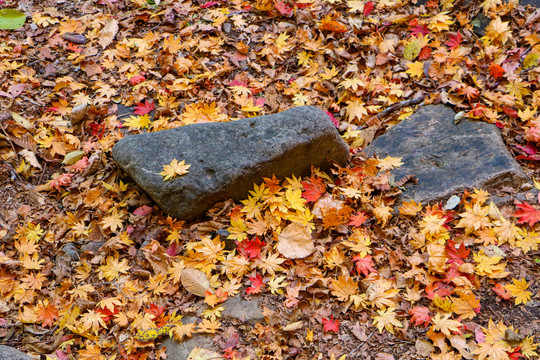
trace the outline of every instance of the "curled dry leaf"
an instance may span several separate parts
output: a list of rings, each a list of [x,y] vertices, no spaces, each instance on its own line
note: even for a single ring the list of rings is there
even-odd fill
[[[306,226],[296,223],[292,223],[285,228],[278,236],[277,250],[285,257],[291,259],[305,258],[314,252],[315,248],[310,229]]]
[[[206,276],[202,271],[195,269],[183,269],[181,276],[181,280],[182,284],[186,290],[192,294],[202,297],[204,297],[207,290],[212,291],[210,284]]]
[[[286,325],[286,326],[281,329],[284,331],[295,331],[300,329],[304,326],[302,321],[298,321],[296,322],[290,323]]]
[[[115,19],[111,19],[111,21],[107,23],[103,29],[101,31],[99,37],[99,44],[104,48],[111,44],[115,37],[119,29],[118,25],[118,21]]]

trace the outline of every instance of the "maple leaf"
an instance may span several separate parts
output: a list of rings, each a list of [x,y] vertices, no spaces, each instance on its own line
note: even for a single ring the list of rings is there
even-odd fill
[[[451,314],[444,315],[444,317],[437,313],[432,320],[434,325],[432,327],[433,331],[438,331],[442,332],[445,336],[450,336],[452,332],[460,333],[460,327],[463,325],[458,321],[450,319]]]
[[[332,315],[331,314],[330,319],[322,318],[323,328],[324,332],[333,332],[337,333],[339,332],[339,328],[340,322],[338,319],[334,319]]]
[[[309,202],[313,202],[318,200],[326,190],[326,186],[324,182],[323,182],[321,178],[317,178],[311,177],[310,181],[303,181],[300,183],[304,186],[304,191],[301,196]]]
[[[260,254],[262,249],[266,244],[266,242],[262,241],[257,237],[255,237],[251,240],[245,240],[241,242],[237,242],[237,246],[239,253],[246,257],[246,258],[251,259],[260,258]]]
[[[247,288],[246,291],[247,294],[257,294],[261,292],[263,288],[264,284],[264,281],[261,275],[258,274],[254,277],[249,277],[249,279],[252,283],[252,286]]]
[[[423,63],[419,61],[414,61],[416,62],[409,63],[407,64],[407,68],[406,73],[420,78],[423,77],[424,73],[424,65]]]
[[[267,283],[267,285],[270,290],[272,294],[283,294],[283,290],[281,288],[287,287],[288,283],[282,281],[285,280],[286,276],[274,277],[273,275],[272,277]]]
[[[377,328],[380,334],[384,328],[392,334],[394,333],[394,327],[404,327],[396,318],[395,308],[391,307],[387,307],[389,308],[377,311],[378,315],[373,318],[373,323]]]
[[[516,201],[515,205],[520,209],[515,212],[512,216],[518,217],[518,224],[523,223],[528,223],[531,227],[539,221],[540,221],[540,210],[536,209],[529,204],[525,202],[520,203]]]
[[[117,256],[108,256],[105,265],[100,266],[100,277],[105,279],[111,281],[117,278],[121,274],[126,274],[130,267],[127,259],[123,259],[121,262]]]
[[[352,260],[355,261],[356,269],[359,274],[361,273],[365,275],[363,276],[368,276],[369,274],[373,272],[377,273],[376,269],[373,268],[374,264],[372,260],[372,257],[369,255],[363,256],[360,255],[353,257]]]
[[[465,294],[461,293],[459,299],[455,298],[451,299],[454,305],[453,311],[457,314],[460,315],[461,319],[471,319],[475,317],[479,313],[481,308],[479,300],[472,294]]]
[[[145,115],[150,113],[155,107],[153,102],[151,101],[145,100],[145,102],[143,103],[138,103],[135,107],[135,109],[134,114],[139,115]]]
[[[509,26],[509,22],[502,22],[501,18],[499,16],[490,22],[490,24],[486,27],[485,36],[481,39],[487,44],[492,42],[496,42],[504,44],[508,41],[508,39],[512,37],[512,32]]]
[[[136,85],[146,80],[145,76],[140,74],[138,75],[132,76],[129,80],[132,85]]]
[[[332,278],[331,283],[331,293],[338,298],[338,300],[345,302],[349,300],[350,297],[358,292],[358,283],[348,276],[339,276],[337,280]]]
[[[57,191],[61,191],[61,187],[66,186],[70,184],[73,176],[75,175],[73,174],[66,173],[61,175],[60,175],[55,178],[54,179],[49,181],[48,184],[52,189],[56,189]]]
[[[492,289],[494,292],[502,298],[506,300],[508,300],[512,297],[512,293],[507,289],[503,286],[501,284],[497,283]]]
[[[351,216],[349,220],[350,220],[349,224],[348,225],[356,227],[359,227],[364,224],[367,220],[367,213],[360,211],[356,214]]]
[[[511,347],[500,341],[494,343],[490,343],[486,342],[478,344],[478,348],[473,353],[477,355],[479,360],[489,359],[498,360],[507,360],[509,359],[507,351],[509,351]]]
[[[451,49],[453,49],[457,47],[461,44],[462,40],[462,37],[460,33],[459,32],[454,35],[450,34],[449,36],[449,40],[446,42],[444,43]]]
[[[413,28],[409,29],[411,30],[411,35],[414,37],[425,36],[430,33],[426,25],[416,24]]]
[[[428,326],[431,320],[430,311],[427,307],[414,307],[409,310],[409,315],[411,315],[411,321],[416,325],[418,326],[422,324],[426,327]]]
[[[512,278],[513,284],[509,284],[505,285],[505,288],[508,289],[515,298],[515,305],[525,304],[531,299],[532,293],[526,290],[528,289],[529,285],[524,279],[518,280]]]
[[[289,5],[282,1],[278,1],[280,0],[276,1],[275,1],[274,5],[275,7],[283,16],[290,17],[293,15],[293,9]]]
[[[139,116],[132,116],[128,117],[128,119],[124,121],[123,125],[127,126],[131,129],[135,129],[137,130],[144,129],[148,129],[152,126],[152,122],[149,116],[147,115],[143,115]]]
[[[164,181],[169,181],[177,176],[181,176],[187,174],[189,169],[191,165],[185,163],[185,159],[180,162],[179,163],[177,159],[173,159],[169,164],[163,166],[163,171],[158,174],[163,175]]]
[[[81,320],[82,326],[84,330],[92,330],[96,335],[100,328],[100,327],[107,328],[107,326],[104,320],[105,315],[102,314],[94,310],[87,310],[89,311],[81,316]]]
[[[51,303],[46,299],[39,302],[36,308],[36,312],[37,320],[42,322],[42,326],[47,327],[51,326],[59,317],[59,312],[57,308]]]

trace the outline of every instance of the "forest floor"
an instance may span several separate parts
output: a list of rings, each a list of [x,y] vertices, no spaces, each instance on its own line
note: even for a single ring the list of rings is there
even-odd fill
[[[391,181],[390,170],[399,166],[399,158],[367,159],[363,150],[373,138],[414,112],[416,104],[380,114],[394,104],[423,96],[422,105],[444,103],[469,117],[498,125],[506,144],[537,185],[540,135],[539,12],[533,8],[495,0],[481,2],[431,0],[420,6],[405,1],[319,0],[282,1],[46,0],[4,0],[0,7],[20,9],[29,16],[23,28],[0,32],[0,343],[54,359],[164,359],[157,341],[168,335],[176,339],[210,333],[225,358],[374,359],[538,359],[540,304],[539,201],[497,208],[480,188],[465,192],[455,209],[443,209],[444,204],[394,203],[401,190]],[[203,219],[188,223],[168,217],[114,164],[109,150],[123,136],[208,121],[224,121],[276,112],[306,104],[326,109],[353,150],[351,165],[324,173],[316,170],[306,179],[263,179],[246,201],[218,203]],[[239,295],[264,304],[265,323],[239,325],[221,317],[223,300]],[[314,246],[308,257],[278,251],[277,243],[286,241],[300,252]],[[204,309],[197,324],[183,324],[181,316],[199,313]],[[189,273],[192,286],[208,289],[201,304],[198,290],[184,286]],[[215,234],[228,230],[229,240]],[[482,15],[489,25],[480,31]]]

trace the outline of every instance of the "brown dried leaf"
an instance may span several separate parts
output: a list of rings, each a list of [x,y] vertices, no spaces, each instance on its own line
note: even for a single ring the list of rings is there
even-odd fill
[[[303,225],[296,223],[292,223],[285,228],[278,236],[277,250],[285,257],[291,259],[305,258],[314,252],[315,249],[313,240],[311,236],[311,232],[309,228]]]
[[[195,269],[184,269],[180,277],[182,284],[186,290],[192,294],[202,297],[204,297],[206,291],[211,289],[209,282],[206,275],[202,271]]]

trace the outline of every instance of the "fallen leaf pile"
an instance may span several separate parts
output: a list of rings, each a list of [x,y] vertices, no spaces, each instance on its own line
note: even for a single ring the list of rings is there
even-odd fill
[[[408,1],[318,0],[195,1],[147,0],[47,1],[40,2],[5,0],[0,6],[24,11],[10,30],[0,30],[0,225],[0,343],[57,359],[158,359],[166,356],[157,343],[168,336],[179,341],[200,334],[211,334],[221,353],[198,349],[193,357],[241,359],[319,358],[432,359],[538,359],[539,220],[538,198],[519,202],[512,209],[499,209],[482,189],[468,189],[451,206],[395,201],[407,179],[394,179],[390,171],[402,165],[399,158],[367,158],[364,151],[373,138],[414,112],[417,105],[445,103],[468,118],[495,124],[532,178],[538,178],[540,131],[539,12],[511,1],[487,0],[480,3],[455,0]],[[325,173],[315,168],[307,178],[262,179],[244,201],[218,203],[203,219],[190,223],[165,216],[114,164],[109,151],[124,136],[204,122],[220,122],[271,113],[306,104],[325,109],[353,151],[350,165]],[[223,316],[225,300],[236,296],[255,299],[263,305],[266,322],[253,324],[236,322]],[[190,165],[172,158],[161,174],[166,182],[187,173]],[[194,324],[181,319],[194,314],[201,319]]]

